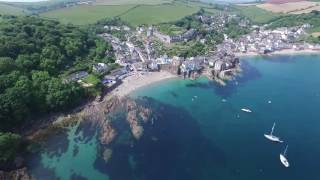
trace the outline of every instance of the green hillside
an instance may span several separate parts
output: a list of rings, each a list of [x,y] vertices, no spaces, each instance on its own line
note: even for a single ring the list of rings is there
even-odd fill
[[[196,12],[201,8],[198,6],[193,6],[188,4],[184,2],[175,2],[171,3],[167,3],[154,5],[86,5],[76,6],[69,8],[64,8],[51,11],[41,14],[42,17],[44,17],[58,20],[64,23],[72,23],[77,25],[81,25],[92,24],[96,22],[101,19],[115,17],[119,17],[123,20],[134,26],[141,24],[156,24],[166,22],[174,21],[191,14]]]
[[[120,15],[121,19],[135,26],[141,24],[157,24],[165,22],[169,22],[178,20],[188,15],[190,15],[196,12],[200,9],[199,7],[189,6],[186,5],[181,3],[174,3],[172,4],[166,4],[153,6],[143,5],[137,7],[129,11],[125,14],[121,16]]]
[[[29,12],[21,8],[16,7],[2,3],[0,3],[0,14],[11,15],[22,15],[26,13],[27,13]]]
[[[64,23],[70,23],[78,25],[92,24],[101,19],[108,17],[114,17],[123,14],[135,6],[131,5],[111,6],[96,5],[98,6],[86,5],[82,5],[80,6],[76,6],[69,8],[65,8],[51,11],[41,14],[42,17],[50,18],[58,20]]]

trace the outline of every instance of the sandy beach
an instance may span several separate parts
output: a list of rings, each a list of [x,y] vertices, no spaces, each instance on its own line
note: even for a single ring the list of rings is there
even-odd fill
[[[320,50],[313,50],[309,49],[303,50],[285,49],[283,49],[285,50],[275,51],[271,53],[265,54],[268,55],[290,55],[307,54],[320,54]],[[236,56],[239,57],[257,56],[262,56],[264,55],[254,52],[248,52],[244,53],[235,53]]]
[[[177,78],[176,77],[178,76],[166,71],[162,71],[160,72],[150,72],[141,74],[139,73],[128,77],[123,80],[122,84],[121,84],[111,92],[111,95],[115,95],[121,97],[127,96],[129,94],[133,91],[137,90],[137,89],[147,85],[149,85],[153,83],[167,79]]]
[[[159,72],[151,72],[137,73],[128,77],[124,79],[120,85],[113,90],[112,90],[110,94],[113,95],[117,96],[122,97],[129,95],[131,92],[136,90],[144,86],[149,85],[156,82],[177,77],[177,75],[175,75],[166,71],[163,71]],[[307,54],[320,54],[320,50],[312,50],[310,49],[304,50],[284,49],[286,50],[277,51],[267,54],[268,55],[288,55]],[[260,54],[255,52],[248,52],[246,53],[235,53],[235,55],[239,57],[258,56],[264,56]]]

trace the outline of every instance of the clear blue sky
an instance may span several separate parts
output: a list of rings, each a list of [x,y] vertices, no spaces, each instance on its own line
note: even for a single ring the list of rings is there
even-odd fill
[[[0,1],[5,2],[32,2],[45,1],[49,1],[47,0],[0,0]]]

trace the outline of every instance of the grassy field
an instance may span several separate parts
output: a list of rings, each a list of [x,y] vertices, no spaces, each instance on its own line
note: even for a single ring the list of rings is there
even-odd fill
[[[27,13],[27,11],[21,8],[16,7],[0,3],[0,14],[13,15],[22,15],[26,13]]]
[[[175,3],[171,4],[165,4],[153,6],[143,5],[141,5],[131,10],[127,13],[121,16],[121,20],[122,19],[127,22],[134,26],[141,24],[157,24],[166,22],[170,22],[178,20],[188,15],[190,15],[196,12],[201,8],[198,7],[188,6],[182,3]]]
[[[236,12],[248,18],[255,23],[257,23],[262,24],[267,23],[276,18],[281,16],[281,14],[277,13],[275,13],[261,9],[255,6],[235,6],[234,9]]]
[[[97,5],[98,6],[86,5],[82,5],[80,6],[76,6],[69,8],[65,8],[57,10],[51,11],[41,14],[42,17],[50,18],[58,20],[64,23],[70,23],[78,25],[83,25],[95,23],[97,21],[104,18],[111,17],[109,18],[114,17],[122,14],[126,12],[130,9],[134,7],[134,5],[109,6]]]
[[[78,25],[82,25],[91,24],[101,19],[109,17],[114,17],[118,16],[123,20],[134,26],[141,24],[159,24],[159,23],[175,21],[181,19],[181,18],[194,13],[198,11],[201,8],[197,6],[190,6],[187,4],[180,2],[174,2],[174,3],[154,5],[92,5],[88,5],[76,6],[69,8],[65,8],[57,10],[51,11],[41,14],[42,17],[50,18],[58,20],[64,23],[72,23]]]
[[[131,4],[138,5],[156,5],[166,3],[170,3],[174,0],[96,0],[95,4],[102,5],[127,5]]]
[[[281,4],[275,4],[263,3],[256,6],[262,9],[276,13],[292,13],[296,14],[307,13],[311,12],[313,10],[318,10],[320,9],[319,4],[320,3],[308,1],[301,1],[297,2],[293,2]]]

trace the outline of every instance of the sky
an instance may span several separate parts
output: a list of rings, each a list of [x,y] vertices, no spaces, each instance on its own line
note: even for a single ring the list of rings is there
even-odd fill
[[[221,1],[225,2],[236,3],[242,2],[245,2],[256,1],[254,0],[203,0],[201,1],[208,2],[216,2],[218,1],[223,2]],[[49,1],[47,0],[0,0],[0,1],[7,2],[34,2],[45,1]]]
[[[45,1],[49,1],[47,0],[0,0],[2,2],[34,2]]]

